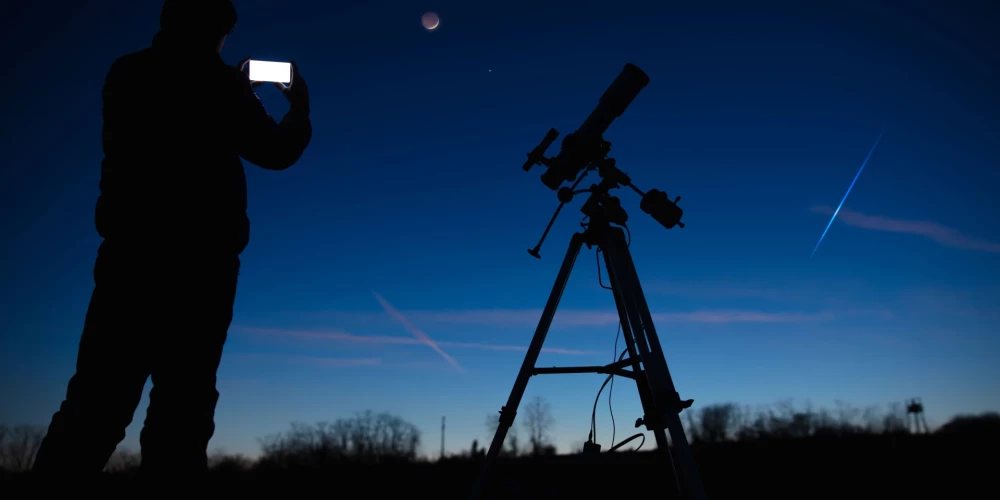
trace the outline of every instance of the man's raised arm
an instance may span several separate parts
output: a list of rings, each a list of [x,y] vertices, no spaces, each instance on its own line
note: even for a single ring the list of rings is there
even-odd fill
[[[293,84],[289,87],[277,84],[290,103],[289,110],[278,124],[265,109],[244,73],[240,72],[238,76],[239,89],[233,118],[236,147],[240,156],[252,163],[268,170],[283,170],[291,166],[299,159],[311,140],[312,133],[309,104],[308,89],[304,80],[298,74],[297,67],[293,64]]]

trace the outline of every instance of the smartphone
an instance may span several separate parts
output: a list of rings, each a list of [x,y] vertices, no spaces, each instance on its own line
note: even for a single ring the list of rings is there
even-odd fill
[[[278,82],[286,84],[291,83],[291,64],[284,62],[278,62],[254,60],[249,60],[249,78],[251,81],[270,82]]]

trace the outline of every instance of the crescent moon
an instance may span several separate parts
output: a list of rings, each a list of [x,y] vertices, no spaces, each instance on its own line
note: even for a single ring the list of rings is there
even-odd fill
[[[439,27],[440,23],[440,17],[434,12],[426,12],[421,18],[421,23],[424,28],[429,31],[433,31]]]

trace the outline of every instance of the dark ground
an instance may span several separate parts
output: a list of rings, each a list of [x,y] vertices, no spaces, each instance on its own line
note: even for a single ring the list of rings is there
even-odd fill
[[[697,443],[695,451],[707,493],[710,499],[781,498],[995,498],[998,464],[996,447],[1000,440],[994,437],[926,435],[815,437],[748,442]],[[465,499],[479,470],[479,461],[467,458],[456,458],[437,462],[372,465],[341,463],[324,466],[288,468],[259,464],[248,470],[218,468],[211,473],[210,487],[229,494],[252,495],[279,488],[282,496],[314,495],[320,490],[332,496],[379,498],[421,497]],[[642,497],[670,498],[668,468],[657,460],[657,454],[651,451],[603,454],[598,457],[577,455],[499,459],[493,471],[486,498],[537,499],[567,498]],[[107,480],[132,478],[133,472],[106,475]]]
[[[983,418],[959,419],[932,434],[910,434],[906,432],[835,434],[820,429],[805,437],[758,437],[712,442],[696,441],[693,446],[708,498],[713,500],[759,498],[996,498],[999,464],[1000,416],[993,414]],[[223,458],[215,464],[206,481],[199,481],[199,493],[205,488],[224,495],[274,496],[267,491],[278,491],[283,498],[321,493],[331,496],[377,498],[426,497],[453,499],[467,499],[481,466],[480,458],[454,457],[433,463],[383,455],[379,460],[396,460],[391,464],[364,465],[352,459],[331,460],[336,452],[321,446],[275,447],[256,463]],[[531,456],[497,459],[484,499],[512,499],[632,497],[671,498],[669,469],[655,451],[577,455]],[[103,492],[134,490],[135,467],[103,475]],[[8,499],[26,496],[30,475],[17,475],[22,481],[5,482],[0,494]]]
[[[865,436],[825,439],[818,437],[765,442],[700,444],[695,449],[707,495],[712,499],[841,497],[846,498],[894,498],[917,497],[971,498],[994,497],[999,462],[995,453],[996,439],[990,444],[973,439],[958,439],[935,435],[903,436]],[[656,452],[602,454],[598,460],[583,456],[528,457],[499,462],[491,477],[490,498],[590,498],[622,496],[669,498],[667,466],[657,462]],[[328,471],[259,471],[258,480],[283,480],[288,484],[304,484],[323,477],[348,491],[364,491],[375,497],[399,493],[434,496],[440,498],[465,498],[479,467],[476,462],[455,460],[441,463],[377,468],[338,467]]]

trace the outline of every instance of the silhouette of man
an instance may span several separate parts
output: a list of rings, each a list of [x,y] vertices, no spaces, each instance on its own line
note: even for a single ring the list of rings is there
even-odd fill
[[[216,374],[232,316],[241,254],[249,239],[243,159],[269,170],[285,170],[297,161],[311,140],[308,88],[294,63],[291,85],[277,84],[291,105],[279,124],[264,109],[243,69],[224,64],[220,56],[223,43],[236,24],[237,14],[230,0],[167,0],[162,8],[160,29],[149,48],[118,58],[108,71],[103,91],[103,161],[95,221],[101,242],[94,269],[94,288],[81,337],[76,368],[59,411],[54,415],[33,467],[38,473],[78,474],[100,473],[126,432],[149,376],[153,380],[149,406],[140,438],[142,458],[141,475],[200,473],[207,468],[206,447],[214,432],[214,413],[217,401]],[[178,81],[179,75],[193,76],[194,81]]]

